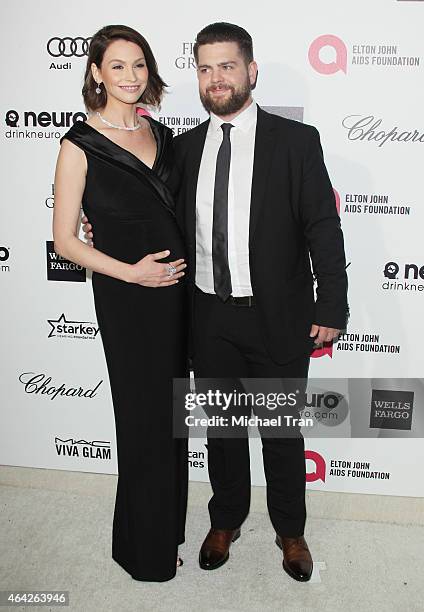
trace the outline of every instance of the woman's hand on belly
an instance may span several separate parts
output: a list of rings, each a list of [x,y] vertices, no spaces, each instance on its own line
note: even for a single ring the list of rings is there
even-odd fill
[[[159,263],[158,260],[168,257],[171,253],[167,250],[156,253],[147,255],[134,264],[130,265],[128,282],[137,284],[148,287],[164,287],[178,283],[178,279],[185,274],[183,270],[187,267],[182,258],[168,263]]]

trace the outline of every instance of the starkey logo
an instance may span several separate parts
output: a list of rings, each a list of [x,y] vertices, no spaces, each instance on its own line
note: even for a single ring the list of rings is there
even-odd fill
[[[334,35],[328,34],[317,37],[310,45],[308,53],[308,58],[311,65],[318,73],[325,75],[331,75],[341,71],[346,74],[347,72],[347,48],[342,39]],[[321,56],[321,52],[324,47],[329,47],[333,49],[335,54],[331,60],[332,61],[324,61]]]

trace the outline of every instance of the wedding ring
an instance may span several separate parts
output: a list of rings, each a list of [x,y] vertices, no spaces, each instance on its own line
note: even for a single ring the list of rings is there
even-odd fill
[[[177,268],[174,266],[170,264],[168,264],[168,276],[171,277],[177,272]]]

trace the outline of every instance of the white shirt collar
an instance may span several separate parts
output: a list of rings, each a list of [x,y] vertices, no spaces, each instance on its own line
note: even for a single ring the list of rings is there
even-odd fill
[[[252,125],[256,122],[257,116],[257,103],[253,100],[251,104],[239,114],[229,122],[236,128],[238,128],[245,132],[247,132]],[[211,112],[210,115],[210,124],[212,131],[219,131],[222,124],[227,122],[220,117]]]

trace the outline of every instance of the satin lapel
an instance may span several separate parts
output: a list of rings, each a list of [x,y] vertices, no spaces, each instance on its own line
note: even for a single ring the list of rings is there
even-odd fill
[[[156,171],[156,166],[160,167],[160,163],[163,152],[163,134],[156,128],[154,131],[158,148],[154,168],[155,169],[151,169],[134,155],[118,145],[89,125],[84,122],[79,122],[73,125],[79,128],[74,130],[73,140],[79,140],[82,147],[94,156],[107,162],[119,166],[123,169],[131,173],[142,181],[151,191],[165,208],[173,215],[175,215],[173,197],[165,183],[160,178]]]
[[[195,138],[192,139],[190,151],[187,155],[186,160],[185,172],[187,179],[186,222],[187,235],[189,246],[194,247],[195,243],[196,219],[196,195],[199,171],[207,132],[209,125],[209,120],[200,125]]]
[[[263,204],[264,197],[276,142],[276,131],[274,121],[272,115],[263,111],[258,105],[257,116],[257,122],[255,138],[255,145],[250,208],[249,235],[249,245],[251,244]]]

